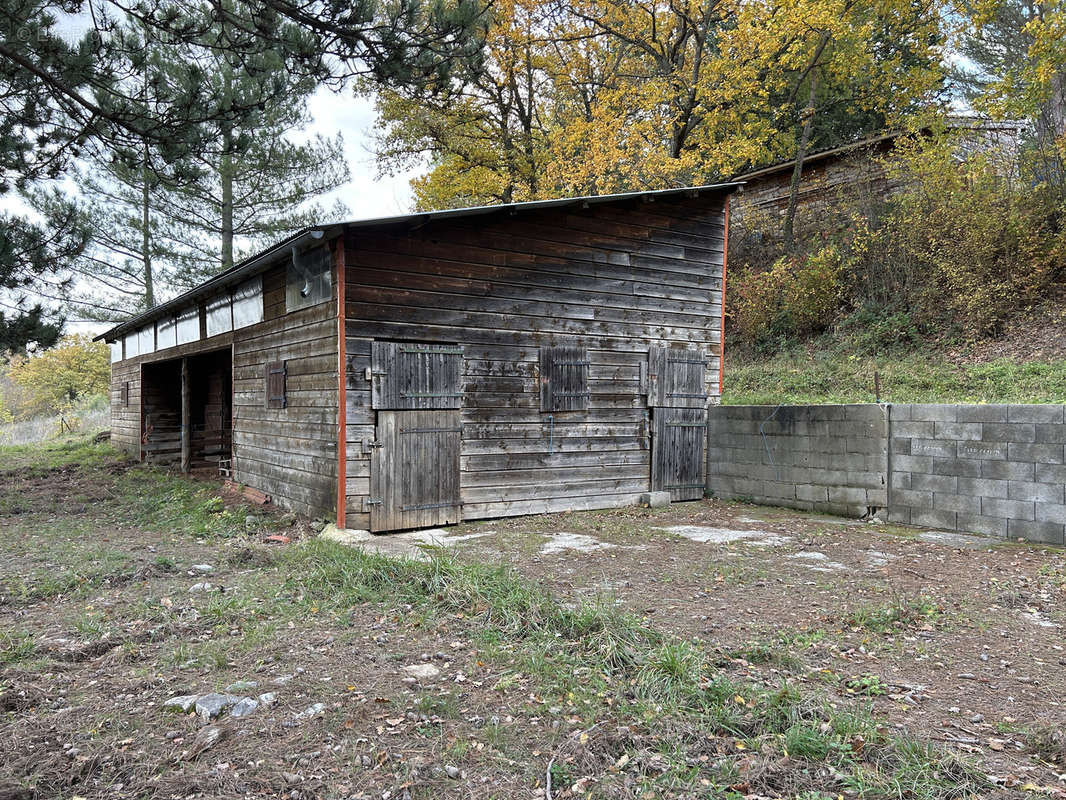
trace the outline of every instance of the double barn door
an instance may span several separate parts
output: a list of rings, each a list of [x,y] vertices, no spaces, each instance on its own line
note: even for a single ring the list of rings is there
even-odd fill
[[[366,444],[371,448],[371,494],[367,501],[372,532],[453,524],[461,521],[460,474],[463,350],[461,346],[410,342],[373,342],[371,374],[372,403],[377,416],[375,440]],[[706,481],[705,442],[707,414],[706,357],[701,350],[652,347],[642,368],[642,387],[651,414],[651,489],[669,491],[674,501],[702,499]]]
[[[373,342],[371,374],[372,400],[377,419],[375,440],[371,443],[371,496],[368,501],[371,531],[383,531],[453,524],[461,521],[460,481],[462,348],[458,346],[407,342]]]

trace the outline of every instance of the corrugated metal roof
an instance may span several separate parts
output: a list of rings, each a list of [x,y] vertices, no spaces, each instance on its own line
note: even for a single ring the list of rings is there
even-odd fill
[[[513,213],[576,205],[590,205],[644,198],[669,197],[693,195],[706,191],[728,192],[742,185],[742,180],[723,183],[606,195],[584,196],[424,212],[335,223],[306,228],[250,257],[231,268],[171,300],[156,306],[113,327],[94,339],[111,341],[147,323],[176,313],[193,302],[240,282],[264,270],[284,252],[307,241],[327,238],[345,228],[360,228],[402,224],[412,224],[505,212]]]

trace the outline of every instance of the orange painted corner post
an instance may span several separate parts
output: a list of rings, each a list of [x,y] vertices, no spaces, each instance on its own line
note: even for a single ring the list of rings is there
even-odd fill
[[[338,351],[338,416],[336,522],[338,529],[346,528],[346,361],[345,311],[345,254],[344,250],[345,238],[343,233],[336,239],[335,250],[335,260],[337,275],[336,285],[337,289]]]
[[[724,218],[724,231],[723,254],[721,285],[721,310],[720,333],[719,384],[719,400],[721,400],[723,389],[725,354],[725,330],[727,258],[729,242],[730,198],[728,194],[725,199]]]

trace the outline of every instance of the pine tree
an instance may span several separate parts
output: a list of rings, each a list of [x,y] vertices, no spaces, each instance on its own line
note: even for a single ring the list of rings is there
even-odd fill
[[[182,49],[177,61],[170,64],[170,74],[180,80],[189,61],[205,65],[221,105],[217,120],[201,124],[200,138],[206,145],[172,164],[161,201],[164,214],[177,227],[173,237],[180,244],[173,249],[174,280],[189,285],[233,266],[240,250],[257,249],[304,226],[341,218],[347,210],[340,203],[327,210],[314,200],[350,180],[341,137],[331,139],[317,134],[300,143],[294,139],[310,122],[306,100],[317,84],[311,79],[293,74],[277,53],[262,53],[253,58],[234,59],[232,37],[243,35],[240,30],[224,23],[208,29],[199,43]],[[239,16],[250,11],[240,0],[224,0],[226,13]]]
[[[139,43],[128,38],[120,21],[134,21],[171,49],[201,43],[206,30],[224,23],[237,33],[221,44],[234,64],[249,64],[271,54],[283,62],[288,74],[338,86],[354,74],[370,74],[380,81],[394,84],[433,81],[475,63],[483,0],[413,0],[384,4],[368,0],[340,3],[327,0],[251,0],[238,10],[226,10],[221,3],[191,5],[173,0],[130,4],[115,0],[0,0],[0,195],[31,190],[38,181],[63,177],[92,144],[126,152],[149,143],[155,169],[200,149],[215,122],[257,110],[264,96],[257,92],[245,107],[222,99],[203,63],[187,63],[182,78],[153,85],[154,105],[146,108],[137,82]],[[0,290],[25,289],[42,275],[52,279],[86,243],[82,231],[72,224],[69,207],[58,217],[33,220],[16,213],[0,213]],[[83,35],[72,39],[59,29],[59,19],[88,25]]]

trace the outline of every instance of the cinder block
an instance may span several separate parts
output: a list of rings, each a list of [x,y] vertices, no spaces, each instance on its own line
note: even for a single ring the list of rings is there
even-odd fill
[[[829,404],[806,407],[810,420],[827,421],[841,421],[845,419],[845,408],[843,405]]]
[[[811,469],[809,472],[809,482],[819,485],[826,486],[837,486],[848,485],[850,482],[850,476],[846,471],[830,469]]]
[[[893,424],[899,421],[911,421],[911,404],[886,404],[890,418]]]
[[[955,458],[957,453],[955,441],[948,441],[933,439],[916,439],[911,439],[911,455],[918,456],[938,457],[943,458]]]
[[[911,404],[910,409],[910,420],[917,420],[936,421],[943,422],[953,422],[957,421],[957,406],[948,404]]]
[[[1015,500],[1032,501],[1048,503],[1064,503],[1064,489],[1062,484],[1048,484],[1025,481],[1009,481],[1008,498]]]
[[[1063,464],[1064,447],[1060,444],[1035,444],[1009,443],[1008,448],[1008,460],[1017,461],[1027,461],[1051,464]]]
[[[889,503],[887,517],[889,522],[908,525],[911,520],[911,508],[904,506],[897,506]]]
[[[645,493],[640,496],[640,505],[649,508],[658,508],[668,506],[671,502],[671,495],[669,491],[654,491]]]
[[[1066,425],[1062,424],[1044,423],[1039,423],[1035,425],[1035,442],[1040,443],[1061,444],[1066,443]]]
[[[914,472],[919,472],[933,474],[933,468],[936,460],[931,457],[919,456],[915,456],[893,455],[892,460],[894,470]]]
[[[853,473],[849,478],[847,483],[853,487],[868,489],[876,489],[885,487],[886,483],[886,477],[884,472],[880,471],[872,471],[868,472]]]
[[[830,436],[823,437],[812,437],[810,440],[810,448],[811,452],[831,453],[844,455],[846,439],[840,437]]]
[[[1003,518],[985,516],[974,513],[958,513],[956,519],[957,529],[961,531],[985,534],[1002,537],[1007,537],[1008,521]]]
[[[850,453],[877,454],[883,454],[886,450],[886,439],[863,436],[860,437],[847,437],[845,441],[845,452]]]
[[[708,489],[717,496],[724,497],[730,497],[735,495],[735,478],[728,476],[717,475],[708,476]]]
[[[870,506],[874,506],[880,508],[884,508],[888,506],[887,490],[883,488],[879,489],[867,489],[867,504]]]
[[[1066,524],[1066,505],[1060,504],[1044,503],[1038,502],[1036,505],[1036,520],[1039,521]]]
[[[845,419],[858,421],[880,423],[885,419],[886,412],[879,404],[850,404],[844,406]]]
[[[892,429],[892,436],[895,438],[934,438],[934,433],[935,423],[931,421],[897,421],[893,418]]]
[[[866,454],[860,453],[845,453],[837,458],[837,462],[834,466],[850,471],[864,471],[868,469],[868,462]]]
[[[1014,539],[1024,539],[1028,541],[1059,545],[1064,545],[1064,526],[1059,523],[1029,521],[1010,519],[1008,523],[1008,537]]]
[[[979,477],[981,473],[981,464],[986,463],[1002,463],[1000,462],[987,462],[970,459],[951,458],[949,459],[933,459],[933,463],[928,472],[935,475],[952,475],[958,477]]]
[[[1009,492],[1009,482],[1005,480],[979,479],[968,478],[958,478],[956,490],[958,494],[976,497],[983,497],[1007,499]]]
[[[890,482],[893,488],[904,489],[912,489],[912,473],[893,469],[891,476]]]
[[[1035,464],[1028,462],[1000,461],[974,461],[969,463],[980,464],[980,477],[991,479],[1030,481],[1035,479]]]
[[[1002,423],[1008,421],[1008,405],[990,404],[988,405],[956,405],[956,416],[958,422]]]
[[[944,493],[934,492],[934,499],[933,503],[934,509],[946,511],[968,513],[979,513],[981,505],[979,497],[968,496],[951,493]]]
[[[957,443],[957,454],[959,458],[1006,460],[1008,456],[1008,447],[1007,443],[977,442],[966,441]]]
[[[1013,422],[1056,423],[1063,423],[1064,419],[1063,405],[1058,405],[1019,404],[1008,406],[1008,421]]]
[[[952,530],[956,529],[956,512],[932,510],[924,510],[912,509],[911,516],[911,525]]]
[[[957,491],[958,478],[951,476],[930,475],[926,474],[916,473],[912,475],[910,488],[914,490],[953,493]]]
[[[982,426],[982,441],[989,442],[1008,442],[1031,443],[1036,441],[1036,426],[1032,423],[987,423]]]
[[[1026,501],[981,497],[981,514],[987,516],[1003,517],[1011,519],[1031,521],[1035,519],[1035,503]]]
[[[867,494],[865,489],[852,487],[828,487],[828,501],[832,503],[848,505],[866,505],[867,501]]]
[[[935,422],[934,439],[946,439],[976,441],[981,440],[982,434],[982,423]]]
[[[810,484],[797,484],[795,488],[796,497],[801,500],[815,502],[828,502],[828,488],[823,486],[818,486]]]
[[[1036,463],[1035,466],[1035,481],[1045,483],[1066,483],[1066,466],[1061,465]]]
[[[766,479],[763,483],[764,496],[773,500],[796,499],[796,484],[781,482]]]
[[[890,449],[893,454],[907,455],[911,455],[911,439],[905,438],[892,438],[890,442]]]
[[[933,493],[918,491],[892,488],[889,492],[889,506],[894,507],[898,505],[919,509],[932,509],[933,505]]]

